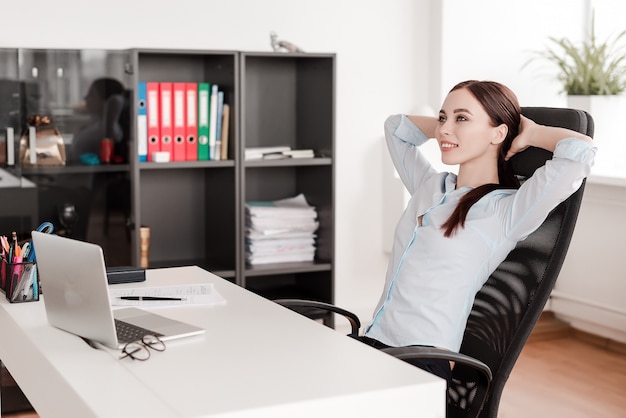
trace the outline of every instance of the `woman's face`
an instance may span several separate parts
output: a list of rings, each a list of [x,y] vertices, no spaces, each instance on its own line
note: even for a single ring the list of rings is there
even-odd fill
[[[84,99],[86,108],[88,112],[94,114],[98,114],[102,111],[103,103],[104,99],[100,95],[93,85],[89,89]]]
[[[493,127],[488,115],[478,100],[466,89],[462,88],[449,93],[444,102],[439,114],[439,124],[436,132],[436,136],[442,155],[442,163],[452,165],[474,162],[482,163],[493,158],[496,162],[499,144],[505,139],[507,130],[506,125],[501,125],[497,127]]]

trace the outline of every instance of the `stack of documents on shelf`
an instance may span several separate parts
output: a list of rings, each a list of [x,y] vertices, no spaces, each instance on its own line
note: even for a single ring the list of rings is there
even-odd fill
[[[294,150],[284,151],[282,154],[287,157],[292,158],[314,158],[314,151],[311,149],[298,149]]]
[[[295,197],[271,202],[246,202],[246,260],[251,265],[275,263],[313,261],[315,254],[315,232],[319,226],[316,209],[308,204],[304,196],[301,194]]]
[[[311,149],[297,149],[293,150],[288,146],[275,146],[271,147],[249,147],[245,149],[245,160],[275,159],[300,158],[314,158],[314,151]]]

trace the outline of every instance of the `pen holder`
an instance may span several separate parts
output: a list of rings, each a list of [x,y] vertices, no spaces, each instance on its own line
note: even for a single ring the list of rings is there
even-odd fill
[[[11,263],[6,260],[6,258],[2,257],[1,274],[1,283],[7,299],[12,303],[21,302],[38,301],[40,292],[39,287],[36,261],[29,262]]]

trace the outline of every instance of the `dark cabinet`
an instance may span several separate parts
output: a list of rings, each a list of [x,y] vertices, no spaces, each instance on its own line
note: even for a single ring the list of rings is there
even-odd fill
[[[1,233],[6,234],[15,229],[21,238],[27,238],[29,231],[44,220],[54,222],[57,234],[93,242],[102,246],[109,266],[131,264],[130,167],[127,151],[130,145],[130,96],[132,88],[125,66],[131,56],[125,51],[81,50],[16,49],[1,51],[3,66],[0,71],[1,147],[5,151],[0,163],[6,177],[20,180],[18,190],[9,186],[0,188],[3,206],[18,204],[10,195],[17,193],[36,196],[28,204],[30,216],[20,219],[0,217]],[[43,145],[37,149],[36,165],[31,165],[25,149],[30,146],[28,126],[36,116],[41,122],[39,129],[49,127],[60,144],[56,147],[64,157],[63,164],[44,164],[43,159],[48,158]],[[93,164],[94,159],[88,160],[89,155],[98,157],[101,139],[109,135],[115,142],[117,159],[106,164]],[[115,95],[119,100],[114,119],[107,126],[106,119],[107,99]],[[80,157],[92,162],[87,165]]]

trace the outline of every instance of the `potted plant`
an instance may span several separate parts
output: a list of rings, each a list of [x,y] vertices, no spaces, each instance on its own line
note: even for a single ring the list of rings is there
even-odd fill
[[[567,95],[567,107],[585,110],[591,114],[595,123],[595,133],[594,138],[600,151],[596,159],[596,172],[601,174],[610,173],[617,169],[624,171],[621,167],[626,156],[626,138],[622,138],[624,130],[619,125],[626,113],[626,44],[620,42],[626,39],[626,30],[601,42],[597,37],[595,31],[595,20],[592,14],[589,38],[585,41],[576,43],[566,38],[548,38],[553,45],[546,50],[538,53],[538,57],[555,65],[559,71],[556,78],[562,83],[563,90]]]
[[[547,38],[555,45],[542,52],[538,52],[539,57],[555,65],[560,70],[557,79],[563,84],[563,90],[567,95],[576,96],[618,95],[626,91],[626,47],[619,42],[626,36],[626,29],[613,39],[608,39],[602,42],[598,40],[595,31],[595,20],[592,14],[590,38],[578,44],[566,38]]]

